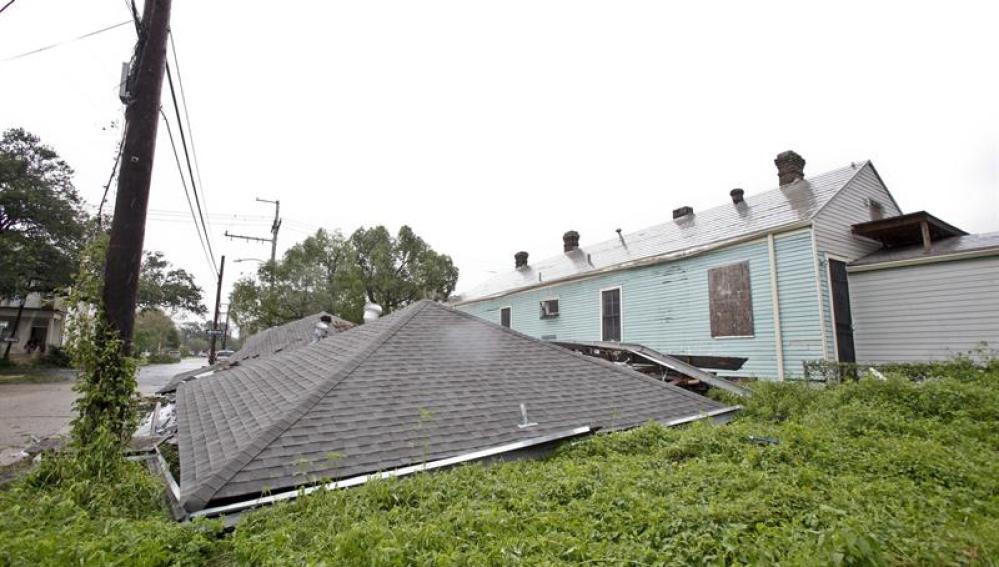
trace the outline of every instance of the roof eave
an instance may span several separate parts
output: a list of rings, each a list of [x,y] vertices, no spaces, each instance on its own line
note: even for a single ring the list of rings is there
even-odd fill
[[[910,258],[899,260],[889,260],[856,265],[849,265],[846,270],[850,273],[855,273],[886,269],[952,261],[994,256],[999,256],[999,245],[975,250]]]
[[[519,293],[574,281],[579,281],[615,272],[693,257],[722,248],[750,242],[765,237],[769,234],[778,234],[811,227],[814,219],[814,214],[811,218],[751,233],[735,238],[717,241],[701,247],[685,249],[669,253],[650,256],[616,264],[581,273],[515,288],[489,295],[463,300],[449,304],[455,307],[501,298]]]

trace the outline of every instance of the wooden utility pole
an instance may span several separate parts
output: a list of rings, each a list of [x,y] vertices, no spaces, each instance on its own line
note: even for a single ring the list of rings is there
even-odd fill
[[[130,90],[131,98],[126,107],[126,132],[122,153],[114,213],[104,272],[105,279],[102,297],[107,321],[118,332],[126,356],[131,350],[139,275],[141,264],[147,209],[155,151],[162,86],[165,68],[171,5],[171,0],[145,0],[136,55],[136,65]]]
[[[25,306],[27,297],[27,293],[22,298],[9,336],[5,340],[6,344],[3,359],[5,360],[9,360],[9,354],[13,343],[17,341],[17,333]]]
[[[219,332],[218,327],[220,312],[221,293],[225,262],[225,256],[223,255],[221,260],[217,285],[217,290],[213,322],[211,334],[211,339],[209,353],[209,365],[216,363],[216,343]]]
[[[272,237],[270,240],[272,248],[271,253],[271,261],[272,267],[276,260],[276,250],[278,234],[281,224],[281,220],[279,215],[280,205],[280,200],[271,200],[256,198],[256,201],[273,204],[275,205],[275,217],[271,229]]]
[[[269,203],[275,205],[275,215],[272,223],[271,230],[272,237],[270,239],[245,235],[231,234],[226,230],[225,236],[229,238],[240,239],[256,242],[267,243],[271,243],[271,265],[273,266],[276,260],[276,252],[277,240],[282,221],[280,217],[280,200],[269,200],[260,198],[256,198],[257,202]]]
[[[225,315],[225,321],[223,326],[222,343],[222,350],[226,350],[229,331],[229,307],[227,307]]]

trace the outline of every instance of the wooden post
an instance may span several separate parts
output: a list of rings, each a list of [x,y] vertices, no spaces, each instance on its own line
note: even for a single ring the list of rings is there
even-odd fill
[[[3,358],[5,360],[9,360],[9,355],[13,342],[17,334],[17,331],[21,320],[27,297],[27,292],[22,299],[18,309],[12,329],[5,346],[5,350]]]
[[[138,286],[142,255],[147,210],[159,119],[160,102],[166,59],[171,0],[145,0],[134,79],[133,97],[126,109],[126,133],[123,147],[115,207],[104,272],[103,305],[108,323],[118,332],[126,356],[131,351]]]
[[[209,353],[209,365],[216,363],[216,346],[218,329],[218,325],[220,314],[220,301],[225,262],[225,256],[223,255],[221,260],[217,285],[217,290],[211,339]]]

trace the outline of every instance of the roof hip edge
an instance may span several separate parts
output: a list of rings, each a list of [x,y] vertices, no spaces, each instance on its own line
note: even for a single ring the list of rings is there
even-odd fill
[[[389,325],[369,344],[347,359],[339,369],[302,397],[301,401],[284,416],[268,426],[250,443],[198,485],[192,493],[183,498],[182,505],[189,513],[203,509],[219,490],[250,462],[283,433],[292,427],[330,392],[345,380],[364,362],[387,341],[391,338],[417,314],[426,308],[426,303],[420,302]]]

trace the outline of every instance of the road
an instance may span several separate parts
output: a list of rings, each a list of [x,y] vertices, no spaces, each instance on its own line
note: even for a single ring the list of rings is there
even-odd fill
[[[72,408],[76,395],[72,390],[73,382],[71,375],[64,373],[53,382],[0,384],[0,466],[7,465],[17,459],[22,449],[41,439],[68,432],[70,422],[74,416]],[[201,358],[187,358],[176,364],[161,364],[149,365],[141,368],[137,379],[139,390],[143,395],[151,395],[174,375],[207,364],[206,360]]]

